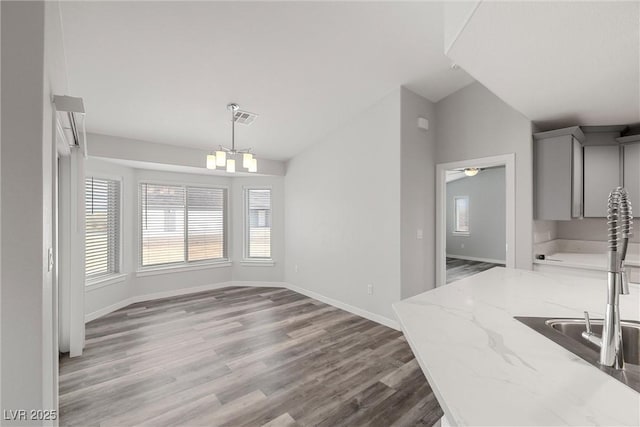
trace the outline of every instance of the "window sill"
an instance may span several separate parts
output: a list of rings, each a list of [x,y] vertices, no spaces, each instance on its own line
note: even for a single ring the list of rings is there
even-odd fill
[[[85,287],[85,291],[91,291],[107,286],[123,282],[126,280],[127,274],[122,273],[120,274],[115,274],[106,276],[91,280],[86,282]]]
[[[470,232],[459,232],[453,231],[452,234],[456,236],[461,236],[466,237],[470,236]]]
[[[231,267],[233,265],[229,259],[225,261],[204,263],[200,263],[189,265],[184,265],[165,267],[149,268],[138,270],[136,273],[136,277],[142,277],[162,274],[169,273],[174,273],[190,271],[207,269],[216,268]]]
[[[243,259],[240,263],[240,265],[244,266],[259,267],[267,267],[274,266],[276,262],[272,259]]]

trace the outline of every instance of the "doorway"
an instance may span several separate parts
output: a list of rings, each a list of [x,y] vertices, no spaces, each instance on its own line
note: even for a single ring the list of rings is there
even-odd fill
[[[515,267],[515,159],[513,154],[499,156],[465,160],[437,165],[436,218],[436,285],[440,286],[497,266]]]

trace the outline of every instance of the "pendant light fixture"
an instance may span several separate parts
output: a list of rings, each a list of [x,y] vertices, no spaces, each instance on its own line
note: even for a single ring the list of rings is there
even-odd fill
[[[218,149],[213,153],[208,154],[206,158],[206,168],[214,170],[218,167],[226,167],[227,173],[236,173],[236,158],[242,156],[242,167],[253,173],[257,172],[257,160],[251,152],[251,148],[243,149],[235,149],[235,131],[236,113],[239,109],[238,105],[234,103],[227,104],[227,109],[231,111],[232,135],[232,143],[231,148],[220,145]]]

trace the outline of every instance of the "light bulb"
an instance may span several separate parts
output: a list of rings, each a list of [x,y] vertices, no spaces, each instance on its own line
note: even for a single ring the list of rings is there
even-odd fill
[[[249,172],[253,172],[253,173],[257,172],[257,160],[256,158],[252,158],[249,164],[248,169]]]
[[[228,159],[226,165],[226,171],[229,173],[235,173],[236,169],[235,168],[235,160],[233,159]]]
[[[243,156],[243,167],[249,169],[253,158],[253,155],[250,153],[244,153]]]
[[[214,170],[216,169],[216,156],[212,154],[208,154],[206,158],[206,168]]]
[[[216,165],[219,166],[225,166],[226,162],[226,152],[222,151],[216,151],[215,155],[216,161]]]
[[[476,168],[465,168],[464,171],[465,175],[471,177],[477,175],[480,169]]]

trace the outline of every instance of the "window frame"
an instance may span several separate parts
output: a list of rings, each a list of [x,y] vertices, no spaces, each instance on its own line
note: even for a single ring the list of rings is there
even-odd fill
[[[452,234],[460,236],[470,236],[470,200],[468,195],[462,195],[458,196],[453,196],[453,227]],[[459,199],[466,200],[467,214],[467,231],[457,229],[458,223],[458,209],[457,202]]]
[[[243,258],[242,263],[246,265],[274,265],[273,254],[273,220],[274,216],[273,203],[273,190],[272,186],[243,186]],[[250,190],[269,190],[270,194],[270,202],[271,224],[270,228],[271,232],[269,241],[270,257],[249,257],[249,223],[250,219],[249,214],[249,194]]]
[[[228,185],[213,185],[205,183],[150,179],[138,179],[136,185],[136,218],[137,236],[135,245],[136,249],[136,276],[139,277],[170,272],[196,270],[208,268],[224,267],[231,266],[229,232],[230,228],[229,216],[231,199],[230,190]],[[176,262],[157,264],[146,266],[142,264],[143,257],[142,248],[143,233],[142,220],[143,209],[142,208],[142,195],[141,188],[143,184],[154,185],[179,186],[184,188],[184,238],[183,243],[185,247],[185,259],[180,262]],[[223,228],[224,238],[224,257],[220,258],[192,261],[188,261],[188,220],[187,187],[196,187],[212,189],[224,190],[225,194],[224,205],[224,224]]]
[[[118,182],[120,192],[120,196],[118,201],[119,205],[118,226],[119,224],[118,245],[117,272],[96,276],[89,278],[86,275],[86,267],[84,276],[85,284],[85,288],[95,288],[104,286],[122,281],[127,274],[122,273],[124,256],[123,252],[123,239],[124,199],[124,180],[122,176],[99,173],[86,172],[83,180],[84,190],[83,194],[86,194],[86,179],[91,178],[105,180],[109,180]],[[85,246],[84,251],[86,255],[86,198],[84,201],[85,229],[84,233],[85,237]]]

